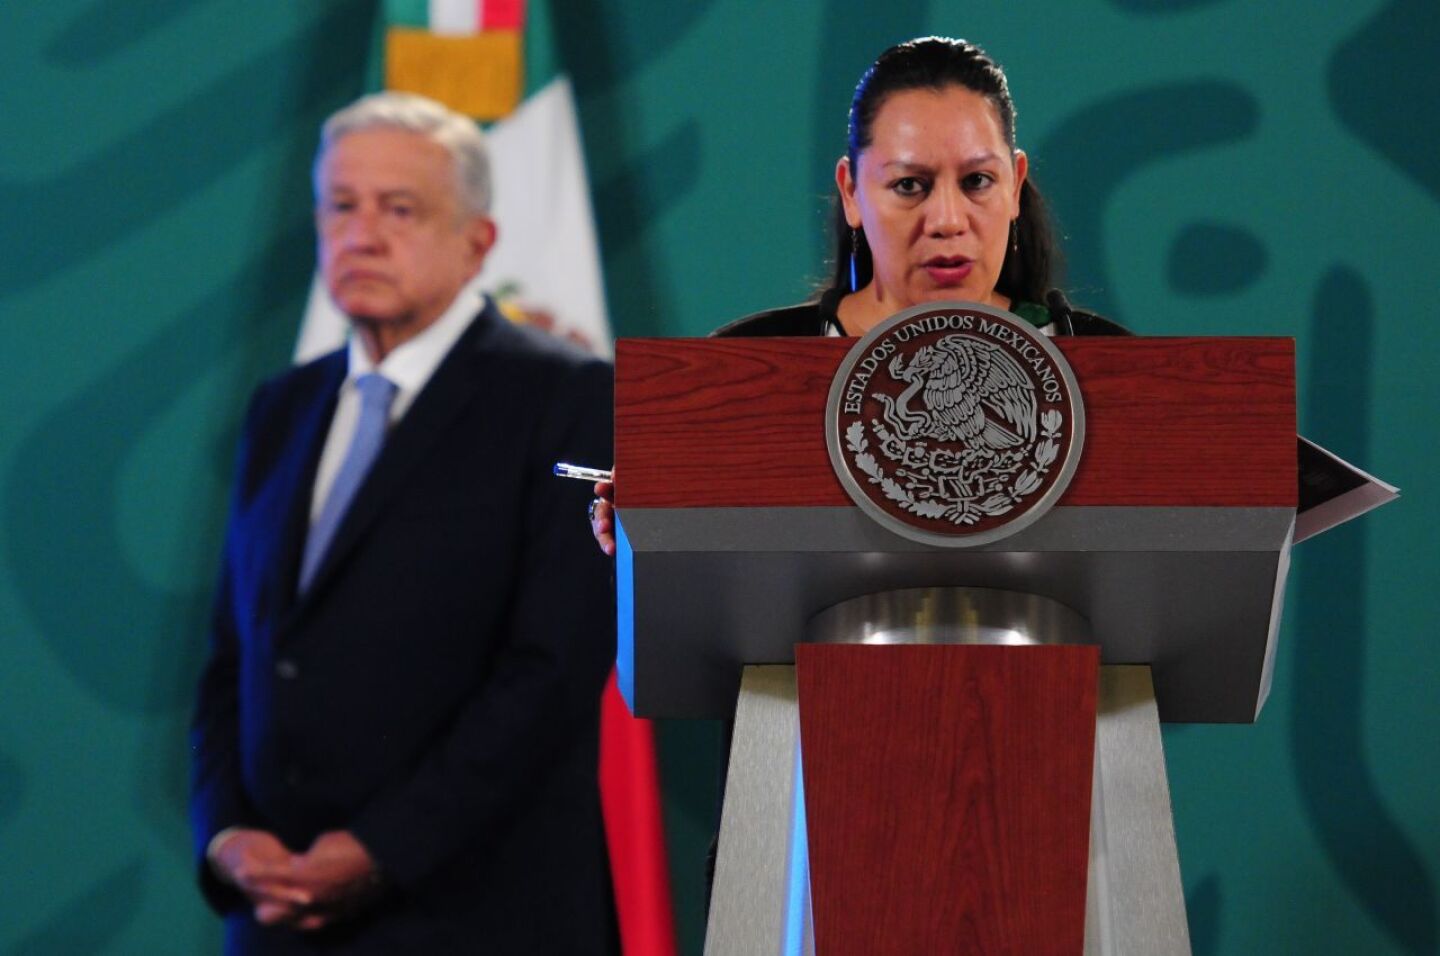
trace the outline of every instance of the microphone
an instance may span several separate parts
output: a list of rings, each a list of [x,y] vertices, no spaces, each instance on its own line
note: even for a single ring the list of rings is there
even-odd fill
[[[1074,335],[1073,310],[1064,293],[1058,289],[1052,289],[1046,295],[1046,304],[1062,333],[1066,335]]]

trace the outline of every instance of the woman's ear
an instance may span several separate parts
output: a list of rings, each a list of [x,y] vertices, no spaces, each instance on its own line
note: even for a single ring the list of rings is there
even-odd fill
[[[1028,173],[1028,158],[1024,151],[1016,149],[1014,156],[1015,183],[1012,201],[1012,220],[1020,215],[1020,199],[1024,183]]]
[[[848,156],[842,156],[837,162],[835,170],[835,180],[847,224],[854,230],[861,227],[861,218],[856,193],[857,186]]]

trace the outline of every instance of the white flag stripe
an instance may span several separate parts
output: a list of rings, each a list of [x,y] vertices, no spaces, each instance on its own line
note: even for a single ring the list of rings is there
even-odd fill
[[[492,128],[489,135],[495,183],[494,217],[498,227],[498,240],[479,277],[481,289],[491,291],[510,286],[518,287],[515,298],[523,306],[541,308],[554,316],[561,330],[577,330],[605,357],[613,353],[588,183],[572,91],[568,78],[560,76],[523,102],[514,114]]]
[[[428,0],[429,28],[432,33],[454,35],[470,35],[478,32],[480,28],[480,12],[481,0]]]
[[[493,126],[487,134],[495,186],[493,214],[498,226],[498,240],[471,286],[480,292],[515,288],[515,299],[522,306],[551,313],[562,331],[573,330],[581,333],[601,356],[610,357],[613,347],[604,297],[603,279],[573,96],[568,79],[561,75],[522,104],[513,115]],[[316,277],[312,283],[304,321],[296,344],[295,361],[306,362],[343,345],[349,326]]]
[[[345,343],[348,330],[348,323],[346,318],[333,303],[317,271],[313,277],[307,302],[306,311],[294,351],[294,361],[299,365],[331,352]]]

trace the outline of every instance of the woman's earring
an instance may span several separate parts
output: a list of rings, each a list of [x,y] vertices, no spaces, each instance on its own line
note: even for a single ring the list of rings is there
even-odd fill
[[[1017,220],[1012,219],[1010,222],[1010,246],[1012,254],[1018,254],[1019,250]]]
[[[851,244],[849,265],[850,279],[850,292],[858,291],[857,272],[856,259],[859,239],[857,229],[852,228],[851,233]]]

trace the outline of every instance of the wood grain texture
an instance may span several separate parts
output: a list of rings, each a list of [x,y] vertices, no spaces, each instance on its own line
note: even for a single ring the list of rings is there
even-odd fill
[[[1297,482],[1293,340],[1278,338],[1167,338],[1079,337],[1055,340],[1079,379],[1087,416],[1087,435],[1081,463],[1060,505],[1294,507]],[[721,507],[844,506],[852,504],[831,469],[824,434],[825,403],[833,374],[854,340],[775,337],[771,339],[625,339],[617,343],[616,456],[619,507]]]
[[[1075,954],[1083,949],[1098,661],[1095,647],[881,646],[800,644],[796,656],[816,951],[831,956],[890,953]]]

